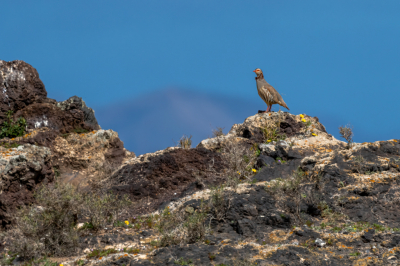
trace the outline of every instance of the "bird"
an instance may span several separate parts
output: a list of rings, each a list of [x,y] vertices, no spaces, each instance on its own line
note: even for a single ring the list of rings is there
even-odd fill
[[[275,90],[275,88],[270,85],[264,78],[262,70],[258,68],[253,71],[257,75],[255,78],[257,86],[257,90],[259,95],[264,102],[266,103],[268,107],[266,111],[263,112],[271,112],[272,106],[274,104],[278,104],[287,109],[290,110],[280,94]]]

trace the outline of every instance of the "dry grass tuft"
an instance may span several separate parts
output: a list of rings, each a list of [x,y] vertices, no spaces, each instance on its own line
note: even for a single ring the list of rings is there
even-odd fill
[[[191,141],[192,136],[183,135],[179,141],[178,146],[179,147],[183,148],[184,149],[190,149],[192,146],[192,139]]]

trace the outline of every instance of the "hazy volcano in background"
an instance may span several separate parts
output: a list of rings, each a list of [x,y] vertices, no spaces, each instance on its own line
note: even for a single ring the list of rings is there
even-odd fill
[[[228,132],[234,123],[241,123],[248,117],[254,115],[260,110],[265,110],[267,106],[260,99],[254,100],[245,100],[241,98],[201,93],[195,91],[172,88],[158,91],[136,98],[123,101],[105,106],[95,107],[95,115],[102,129],[111,129],[118,132],[120,138],[124,143],[124,147],[138,155],[164,149],[171,146],[175,146],[183,134],[192,135],[193,148],[202,140],[212,136],[212,130],[218,127],[224,128],[224,133]],[[393,138],[396,134],[395,129],[387,125],[387,129],[371,130],[368,124],[358,124],[353,122],[355,135],[354,140],[358,142],[373,141]],[[317,116],[328,132],[339,139],[338,126],[348,124],[347,117],[340,117],[332,110],[325,112],[319,110],[314,113],[305,113],[311,116]],[[292,114],[301,114],[296,110],[292,110]],[[273,111],[280,110],[274,104]]]
[[[253,115],[257,111],[252,106],[251,102],[246,102],[237,98],[228,98],[220,96],[207,95],[192,91],[176,89],[169,89],[156,92],[137,98],[101,107],[95,109],[96,115],[102,128],[117,131],[126,148],[131,151],[140,154],[157,151],[171,146],[175,146],[183,134],[192,135],[193,146],[197,145],[200,141],[212,135],[212,129],[219,127],[225,128],[223,132],[227,133],[233,124],[243,122],[246,117]]]

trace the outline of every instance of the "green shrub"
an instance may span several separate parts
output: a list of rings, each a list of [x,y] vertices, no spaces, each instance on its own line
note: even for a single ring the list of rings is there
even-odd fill
[[[79,230],[97,229],[107,224],[112,224],[117,220],[118,216],[131,202],[125,197],[119,198],[113,194],[88,192],[81,192],[70,185],[57,181],[53,184],[45,185],[38,189],[34,196],[36,200],[35,205],[29,206],[23,206],[13,214],[15,222],[14,227],[8,231],[4,233],[3,237],[11,253],[20,255],[23,259],[40,258],[44,256],[65,256],[75,252],[78,246],[79,234]],[[89,222],[86,222],[82,228],[78,230],[77,225],[79,215],[84,215],[89,217]]]
[[[225,217],[227,209],[226,206],[224,192],[224,185],[222,185],[217,187],[211,188],[210,192],[210,196],[209,205],[212,214],[216,220],[221,221]]]
[[[228,142],[222,149],[222,158],[227,167],[225,172],[226,182],[226,186],[236,189],[238,185],[241,180],[249,180],[253,177],[255,173],[253,169],[257,159],[258,153],[254,146],[251,147],[233,142]]]
[[[74,251],[78,244],[78,235],[75,229],[79,212],[79,207],[83,200],[81,195],[75,192],[75,189],[70,185],[66,185],[56,181],[54,185],[47,187],[43,186],[35,194],[37,206],[23,206],[15,213],[15,227],[6,232],[6,240],[9,244],[9,251],[18,254],[26,259],[33,258],[38,258],[47,255],[67,255]]]
[[[3,122],[3,125],[0,131],[0,139],[5,137],[12,138],[13,138],[25,135],[26,125],[26,120],[22,117],[18,118],[18,120],[14,122],[12,118],[12,115],[13,111],[8,111],[7,114],[7,120]]]
[[[180,244],[193,243],[202,240],[205,236],[208,231],[208,227],[206,226],[205,221],[208,215],[205,211],[202,211],[204,207],[201,207],[199,211],[195,211],[192,213],[188,213],[184,211],[178,211],[172,212],[166,207],[163,212],[160,216],[157,224],[157,228],[161,235],[160,241],[158,242],[160,246],[164,246]]]
[[[132,204],[127,195],[119,198],[118,196],[111,193],[107,193],[103,194],[100,191],[95,193],[91,193],[85,194],[84,199],[84,203],[82,206],[82,210],[83,214],[89,217],[89,224],[91,225],[91,229],[97,230],[103,227],[107,224],[114,224],[118,221],[119,213],[130,205]],[[120,224],[115,224],[118,226]],[[121,225],[124,226],[124,224]]]

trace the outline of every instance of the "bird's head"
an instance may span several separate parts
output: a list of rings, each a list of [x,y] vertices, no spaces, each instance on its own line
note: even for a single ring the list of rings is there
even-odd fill
[[[252,72],[255,72],[257,76],[257,77],[263,74],[262,70],[259,68],[256,69]]]

